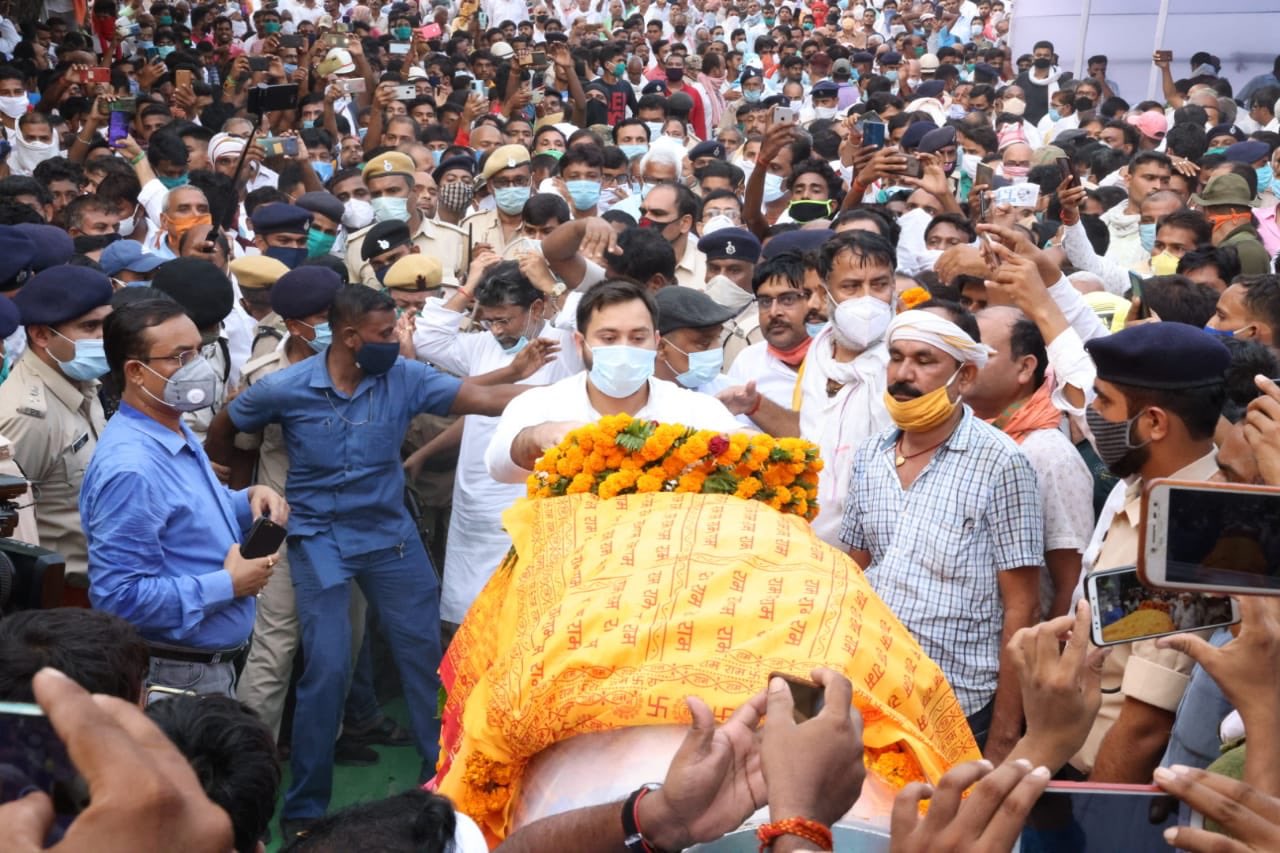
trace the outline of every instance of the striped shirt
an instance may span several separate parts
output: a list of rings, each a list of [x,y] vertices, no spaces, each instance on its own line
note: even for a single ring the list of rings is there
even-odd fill
[[[978,712],[995,696],[1004,616],[997,572],[1042,564],[1044,550],[1040,495],[1034,470],[1012,439],[978,419],[966,405],[963,418],[908,489],[903,490],[894,461],[899,430],[895,427],[863,442],[855,454],[840,537],[851,549],[868,551],[872,558],[865,572],[874,589],[944,672],[967,716]]]

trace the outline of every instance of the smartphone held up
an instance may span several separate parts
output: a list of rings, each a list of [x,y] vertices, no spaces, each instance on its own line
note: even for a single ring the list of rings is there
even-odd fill
[[[1091,636],[1095,645],[1104,646],[1132,642],[1189,631],[1197,631],[1230,625],[1240,621],[1237,607],[1230,598],[1199,595],[1193,593],[1149,588],[1139,579],[1136,568],[1131,566],[1090,574],[1086,583],[1092,618]]]

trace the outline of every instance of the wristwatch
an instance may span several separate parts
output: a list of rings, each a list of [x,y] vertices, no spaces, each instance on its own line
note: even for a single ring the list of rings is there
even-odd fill
[[[553,297],[560,297],[566,292],[567,288],[563,281],[557,280],[550,292]]]

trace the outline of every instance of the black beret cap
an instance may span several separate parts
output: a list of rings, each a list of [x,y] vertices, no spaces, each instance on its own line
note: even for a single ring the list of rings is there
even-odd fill
[[[741,260],[754,265],[760,257],[761,245],[752,232],[739,228],[722,228],[700,239],[696,247],[704,253],[708,260],[719,259]]]
[[[110,302],[113,290],[110,280],[104,273],[88,267],[64,264],[43,270],[28,280],[13,300],[19,311],[23,325],[57,325],[80,317]]]
[[[269,203],[256,208],[250,219],[255,233],[261,235],[281,233],[294,233],[307,234],[312,218],[311,212],[293,204],[277,203]]]
[[[345,212],[344,204],[331,193],[323,191],[306,192],[296,200],[296,206],[313,213],[318,213],[336,222],[340,222]]]
[[[67,232],[53,225],[23,223],[15,226],[26,234],[36,247],[36,253],[31,265],[32,269],[37,272],[46,268],[66,263],[75,253],[73,240]]]
[[[159,267],[152,279],[151,286],[164,292],[180,304],[198,329],[202,330],[212,327],[227,317],[233,308],[234,296],[230,279],[211,262],[198,258],[178,258]]]
[[[12,299],[0,297],[0,338],[5,338],[14,333],[21,324],[20,312]]]
[[[1098,378],[1108,382],[1144,388],[1165,390],[1201,387],[1224,382],[1224,374],[1231,362],[1230,351],[1218,339],[1196,327],[1176,322],[1159,322],[1130,327],[1108,336],[1091,339],[1085,345],[1096,366]]]
[[[365,234],[360,250],[362,260],[368,260],[399,246],[410,243],[411,237],[407,223],[399,220],[392,219],[377,223]]]
[[[829,228],[817,229],[802,228],[797,230],[786,232],[770,239],[764,247],[763,252],[763,258],[770,259],[787,252],[802,254],[819,248],[828,240],[835,236],[835,232]]]
[[[0,226],[0,290],[12,290],[26,281],[37,256],[37,248],[31,237],[24,231],[16,226]]]
[[[301,266],[280,277],[270,291],[270,302],[272,309],[284,319],[295,319],[307,317],[327,311],[332,304],[335,296],[342,287],[341,277],[334,271],[322,266]]]

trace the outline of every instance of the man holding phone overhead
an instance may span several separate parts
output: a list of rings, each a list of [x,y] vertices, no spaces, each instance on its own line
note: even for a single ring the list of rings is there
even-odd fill
[[[1093,538],[1098,553],[1088,573],[1137,563],[1141,498],[1145,482],[1162,476],[1184,480],[1211,480],[1218,473],[1213,438],[1225,397],[1224,373],[1231,362],[1228,349],[1215,338],[1194,327],[1176,323],[1154,323],[1137,326],[1085,343],[1097,367],[1096,398],[1086,413],[1096,451],[1115,475],[1125,478],[1123,507],[1109,519],[1104,512]],[[1149,640],[1116,646],[1103,665],[1102,684],[1117,691],[1104,693],[1101,709],[1083,748],[1070,761],[1077,772],[1096,782],[1147,783],[1165,749],[1176,710],[1188,683],[1193,661],[1186,656]]]

